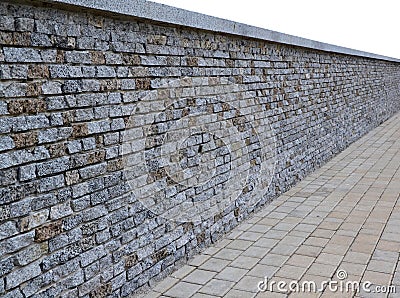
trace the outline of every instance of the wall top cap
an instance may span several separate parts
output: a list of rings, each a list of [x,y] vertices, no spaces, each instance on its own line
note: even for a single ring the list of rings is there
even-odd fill
[[[30,4],[35,4],[46,3],[59,6],[64,5],[81,9],[84,8],[110,13],[128,16],[160,22],[206,30],[215,32],[224,33],[253,38],[285,44],[298,46],[312,49],[357,56],[396,62],[400,62],[400,59],[385,56],[352,49],[316,41],[274,31],[253,26],[207,15],[144,0],[120,0],[116,1],[104,0],[21,0],[17,1],[7,0],[0,0],[10,2],[20,2]]]

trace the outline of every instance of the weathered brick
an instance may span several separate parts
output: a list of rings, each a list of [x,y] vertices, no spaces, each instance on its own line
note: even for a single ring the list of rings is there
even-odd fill
[[[32,65],[29,65],[28,71],[27,74],[28,78],[33,79],[49,78],[49,70],[47,65],[41,65],[36,64]]]
[[[136,88],[139,90],[149,90],[151,87],[151,83],[150,79],[137,79],[135,80],[136,86]]]
[[[34,146],[38,143],[37,135],[37,131],[31,131],[33,132],[19,133],[14,135],[13,138],[16,148],[24,148]]]
[[[105,64],[106,61],[105,60],[104,54],[101,52],[96,51],[92,51],[90,52],[91,56],[92,63],[97,64]]]
[[[11,100],[9,103],[9,112],[12,114],[21,114],[25,113],[30,114],[44,112],[46,109],[46,105],[44,100],[40,99],[33,98],[31,99],[15,100]]]
[[[28,216],[21,219],[20,224],[20,228],[21,232],[24,232],[29,231],[39,226],[44,224],[48,219],[49,215],[49,211],[50,210],[46,209],[45,210],[41,210],[36,212],[31,212]]]
[[[72,136],[76,138],[76,137],[80,137],[88,135],[88,125],[85,123],[81,123],[83,124],[75,124],[71,127],[73,128]]]
[[[103,284],[98,287],[90,292],[89,295],[90,298],[99,298],[108,297],[112,292],[112,284],[110,283],[106,283],[104,284]]]
[[[56,236],[63,232],[62,223],[62,221],[56,221],[58,222],[53,222],[35,229],[35,241],[40,242],[47,240]]]

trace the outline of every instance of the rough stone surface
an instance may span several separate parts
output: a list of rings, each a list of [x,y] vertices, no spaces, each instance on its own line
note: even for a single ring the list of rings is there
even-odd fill
[[[374,59],[359,52],[351,56],[331,48],[321,51],[322,43],[310,48],[289,45],[291,39],[266,41],[249,28],[241,26],[231,35],[221,33],[224,22],[216,23],[217,32],[156,24],[146,20],[103,16],[94,11],[79,11],[40,5],[31,6],[0,2],[0,295],[8,297],[121,297],[136,293],[173,270],[189,256],[211,244],[258,208],[285,191],[353,142],[399,111],[400,64],[392,59]],[[238,195],[214,213],[210,206],[192,213],[203,221],[176,216],[175,220],[168,220],[168,211],[173,215],[187,201],[200,204],[210,202],[221,190],[228,191],[233,170],[242,184],[231,183],[232,187],[240,187]],[[91,1],[101,10],[111,6],[121,12],[127,2]],[[260,176],[269,153],[264,148],[271,149],[274,167]],[[245,28],[249,29],[247,36],[238,36]],[[249,203],[258,191],[254,205]],[[78,2],[62,0],[45,2]]]

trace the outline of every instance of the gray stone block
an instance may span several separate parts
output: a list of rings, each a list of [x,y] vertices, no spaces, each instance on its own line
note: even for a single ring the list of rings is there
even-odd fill
[[[8,136],[0,136],[0,152],[3,151],[9,150],[14,148],[15,146],[15,144],[12,138]]]
[[[16,18],[15,21],[15,30],[18,31],[25,31],[32,32],[34,28],[34,19],[28,18]]]
[[[60,175],[49,177],[43,178],[40,180],[39,181],[39,191],[41,192],[45,192],[59,188],[63,187],[65,183],[64,177],[61,173]]]
[[[58,82],[51,81],[44,83],[42,86],[42,93],[46,95],[50,95],[61,94],[62,92],[61,88],[62,84],[63,83]]]
[[[15,222],[8,221],[1,224],[0,225],[0,240],[2,240],[4,239],[12,236],[18,234],[19,231],[18,230]]]
[[[49,68],[51,77],[54,78],[78,78],[83,76],[82,74],[82,70],[80,66],[60,65],[51,65]]]

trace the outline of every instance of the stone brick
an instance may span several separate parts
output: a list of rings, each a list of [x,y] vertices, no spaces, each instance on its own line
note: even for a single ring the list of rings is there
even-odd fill
[[[0,152],[3,151],[9,150],[15,148],[15,144],[13,139],[9,136],[0,136]]]
[[[27,266],[25,266],[20,269],[14,271],[6,276],[6,289],[10,289],[14,288],[18,286],[24,282],[29,280],[35,277],[40,275],[42,272],[38,261],[33,263]]]
[[[66,145],[64,142],[60,142],[62,143],[57,143],[49,145],[48,148],[50,155],[53,158],[65,156],[67,150]]]
[[[3,241],[1,246],[0,247],[0,251],[1,255],[3,255],[13,253],[19,250],[32,244],[34,234],[31,232],[27,232],[29,233],[26,233],[14,236],[13,237]]]
[[[64,186],[64,177],[61,173],[60,175],[50,177],[42,178],[39,182],[39,188],[40,192],[44,192],[56,189],[61,187]]]
[[[26,92],[26,96],[32,97],[33,96],[37,96],[41,94],[42,93],[41,84],[39,83],[28,83],[27,86]]]
[[[13,34],[12,32],[8,32],[0,31],[0,43],[3,45],[13,45]],[[2,55],[2,61],[6,60],[5,59],[4,55]]]
[[[9,205],[0,205],[0,221],[6,220],[6,219],[10,218],[10,209]],[[3,192],[2,195],[4,195]]]
[[[53,222],[44,226],[35,229],[35,241],[40,242],[47,240],[56,236],[63,232],[62,223],[62,221],[56,221],[58,222]]]
[[[51,47],[53,43],[52,42],[49,36],[46,34],[36,32],[32,32],[31,34],[31,38],[32,46],[41,47]]]
[[[70,137],[72,133],[72,128],[68,127],[63,127],[61,128],[52,128],[40,131],[38,135],[38,142],[39,144],[55,142],[57,141],[64,140]]]
[[[27,84],[25,83],[4,82],[3,82],[0,82],[0,96],[5,97],[22,97],[26,96],[27,92]]]
[[[88,135],[88,125],[85,123],[81,123],[83,124],[75,124],[71,127],[73,128],[72,137],[80,137]]]
[[[116,76],[116,74],[114,68],[109,66],[97,66],[96,69],[96,77],[103,78],[112,78]]]
[[[51,78],[71,78],[82,77],[82,70],[80,66],[59,65],[53,65],[49,67],[49,69]]]
[[[136,79],[135,84],[136,82],[136,88],[139,90],[149,90],[151,87],[151,83],[150,79]]]
[[[89,64],[92,62],[91,59],[91,55],[89,52],[85,51],[69,51],[65,52],[65,58],[66,62],[70,63],[79,64]]]
[[[20,224],[20,228],[21,232],[24,232],[29,231],[39,226],[44,224],[48,219],[49,215],[49,211],[50,210],[46,209],[45,210],[41,210],[36,212],[31,212],[28,216],[21,219]]]
[[[27,74],[28,78],[33,79],[49,78],[49,70],[47,65],[41,65],[35,64],[33,65],[29,65]]]
[[[100,176],[104,174],[107,168],[107,164],[105,163],[101,163],[103,164],[99,164],[95,165],[86,167],[79,170],[80,176],[83,179],[87,179]]]
[[[29,32],[33,31],[34,25],[34,20],[29,18],[16,18],[15,21],[15,30],[18,31],[29,31]]]
[[[73,289],[84,283],[84,275],[82,270],[78,270],[71,275],[67,277],[64,281],[62,281],[63,286],[68,289]],[[78,295],[77,290],[73,292],[70,293],[72,294],[68,297],[77,297]],[[66,294],[63,293],[63,297],[67,297]]]
[[[57,198],[56,194],[52,193],[46,193],[38,195],[34,196],[31,202],[31,209],[34,211],[41,210],[39,209],[47,208],[57,203]],[[62,191],[63,190],[59,190],[59,195]]]
[[[46,50],[40,51],[36,49],[26,48],[16,48],[11,47],[5,48],[3,50],[6,62],[20,62],[24,63],[31,62],[37,63],[42,62],[55,62],[55,54],[56,54],[55,50]]]
[[[2,277],[8,273],[11,272],[14,267],[13,261],[12,258],[2,258],[0,261],[0,277]]]
[[[203,224],[176,226],[145,209],[137,200],[139,195],[147,192],[151,181],[159,184],[158,194],[174,203],[189,198],[195,201],[206,201],[226,181],[231,156],[219,139],[212,142],[209,134],[198,134],[181,143],[179,131],[189,125],[191,131],[229,128],[227,132],[234,132],[229,146],[245,153],[240,161],[249,166],[249,181],[258,180],[262,142],[268,140],[269,120],[276,136],[277,151],[288,153],[277,157],[277,174],[265,200],[293,185],[309,172],[400,109],[397,93],[399,72],[397,64],[363,57],[341,55],[264,41],[174,26],[96,15],[92,12],[66,11],[61,7],[45,7],[9,3],[0,5],[0,77],[0,150],[0,256],[0,295],[6,297],[84,297],[129,296],[154,277],[161,278],[194,251],[206,245],[247,217],[253,211],[244,204],[252,193],[252,184],[245,188],[237,206],[229,205],[225,213],[207,214],[211,219]],[[182,147],[180,166],[197,173],[199,164],[196,156],[213,146],[219,147],[212,151],[216,177],[200,187],[190,187],[183,191],[166,173],[163,154],[176,151],[176,144]],[[125,165],[121,155],[121,147],[137,153]],[[126,165],[133,166],[133,186],[125,183]],[[24,271],[39,260],[40,264]],[[125,134],[126,127],[133,129]]]
[[[13,40],[12,45],[17,46],[31,46],[31,42],[30,35],[31,37],[31,32],[13,32],[12,34]]]
[[[61,110],[67,108],[67,106],[68,106],[64,96],[55,96],[53,97],[47,97],[46,99],[47,109],[51,111],[54,110]]]
[[[53,220],[58,219],[69,216],[70,215],[74,212],[73,211],[70,206],[70,202],[69,201],[52,207],[51,206],[50,214],[50,218]]]
[[[103,246],[99,246],[97,247],[92,249],[86,252],[81,255],[81,262],[82,266],[86,267],[87,266],[95,261],[100,259],[101,258],[106,255],[106,251],[105,251]]]
[[[38,176],[43,176],[58,173],[63,172],[69,169],[70,166],[69,157],[62,157],[57,159],[56,159],[42,163],[36,165]]]
[[[34,261],[38,259],[48,252],[48,247],[47,242],[44,242],[44,243],[32,245],[21,251],[16,254],[16,263],[20,266],[25,266]]]
[[[106,61],[105,60],[104,54],[101,52],[96,51],[92,51],[91,53],[90,51],[92,63],[95,64],[105,64]]]
[[[124,64],[127,65],[140,65],[141,61],[140,56],[136,54],[126,53],[121,54],[123,55]]]
[[[99,298],[108,297],[112,292],[112,285],[111,283],[107,283],[101,285],[92,291],[90,292],[89,297],[92,298]]]
[[[66,183],[67,185],[71,185],[75,184],[79,181],[80,177],[79,176],[79,172],[76,170],[72,170],[74,171],[67,171],[65,174]]]
[[[111,128],[108,120],[102,120],[98,121],[94,121],[90,122],[87,124],[88,132],[90,134],[95,134],[109,132]]]
[[[4,15],[0,16],[0,30],[13,31],[15,30],[14,23],[14,18],[11,16]]]
[[[46,105],[44,100],[40,99],[33,98],[31,99],[17,100],[13,100],[9,102],[9,112],[12,114],[21,114],[26,113],[30,114],[43,112],[46,111]]]
[[[10,237],[16,234],[18,234],[18,230],[15,222],[7,221],[7,222],[0,224],[0,240]]]
[[[21,133],[17,134],[14,135],[13,138],[16,148],[24,148],[33,146],[37,145],[38,141],[37,137],[37,133],[36,131],[32,131],[32,132]]]
[[[0,171],[0,185],[3,186],[11,185],[15,185],[17,181],[17,169],[13,168],[9,169]]]
[[[13,125],[12,129],[17,132],[21,131],[37,129],[44,128],[48,127],[50,124],[49,120],[45,115],[41,114],[37,115],[27,116],[14,117]]]
[[[26,79],[27,77],[27,71],[28,67],[25,65],[0,65],[0,77],[3,79]]]
[[[19,179],[20,181],[24,181],[31,180],[36,178],[36,166],[33,164],[30,165],[22,166],[19,168]]]
[[[42,88],[42,92],[44,95],[48,95],[61,94],[62,92],[61,88],[62,84],[59,82],[50,81],[45,83],[40,87]]]

